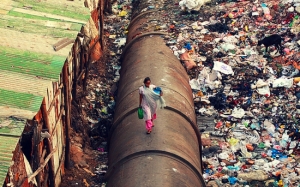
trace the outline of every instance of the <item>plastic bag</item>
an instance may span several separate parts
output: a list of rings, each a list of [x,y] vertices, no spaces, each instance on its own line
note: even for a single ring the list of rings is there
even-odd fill
[[[218,71],[227,75],[230,74],[232,74],[233,76],[234,73],[231,66],[228,65],[224,63],[218,61],[214,61],[214,65],[213,70]]]
[[[226,51],[226,52],[230,50],[234,50],[236,47],[236,46],[230,43],[225,43],[221,45],[221,48]]]
[[[290,88],[293,86],[293,79],[287,79],[282,78],[274,80],[273,84],[273,88],[279,87],[283,87]]]
[[[123,17],[127,15],[129,13],[126,11],[122,10],[119,14],[120,17]]]
[[[267,173],[261,170],[256,170],[255,172],[241,173],[238,174],[238,178],[245,180],[249,182],[253,181],[254,180],[260,181],[264,181],[268,179],[269,178]]]
[[[275,132],[275,127],[270,121],[266,120],[265,119],[264,124],[265,130],[266,128],[268,132],[273,135]]]
[[[138,109],[138,117],[139,119],[143,119],[144,115],[143,109],[140,107]]]
[[[269,86],[263,86],[265,87],[257,88],[257,92],[261,95],[268,95],[269,97],[270,93],[270,89]]]
[[[231,116],[235,117],[236,118],[241,118],[245,115],[245,111],[241,108],[237,108],[235,107],[232,112]]]
[[[195,90],[200,90],[200,86],[199,82],[195,79],[193,79],[189,81],[189,83],[192,89]]]

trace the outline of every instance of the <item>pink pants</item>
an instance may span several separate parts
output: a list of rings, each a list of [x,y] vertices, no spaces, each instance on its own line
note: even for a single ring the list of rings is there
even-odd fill
[[[153,122],[156,118],[156,114],[154,114],[151,120],[149,120],[145,121],[146,129],[149,130],[147,131],[152,130],[153,124]]]

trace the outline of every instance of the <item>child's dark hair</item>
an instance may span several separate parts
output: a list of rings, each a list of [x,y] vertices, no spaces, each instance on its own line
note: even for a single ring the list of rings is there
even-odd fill
[[[146,77],[144,80],[144,84],[149,81],[151,81],[149,77]]]

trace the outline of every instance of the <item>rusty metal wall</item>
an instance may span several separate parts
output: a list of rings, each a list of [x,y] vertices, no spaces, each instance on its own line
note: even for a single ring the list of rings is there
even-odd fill
[[[122,68],[120,72],[121,78],[119,83],[116,109],[114,122],[110,131],[109,154],[109,169],[107,175],[108,187],[131,186],[129,187],[152,186],[184,186],[197,187],[206,186],[202,177],[201,164],[201,145],[200,134],[196,125],[196,117],[194,111],[194,107],[190,85],[188,76],[178,59],[174,56],[161,37],[165,33],[153,31],[149,20],[155,20],[161,16],[163,12],[155,11],[142,13],[142,16],[136,15],[129,27],[128,40],[122,58]],[[136,111],[137,111],[139,102],[139,94],[138,89],[143,83],[143,79],[148,76],[151,78],[153,84],[162,87],[167,104],[167,108],[162,110],[158,110],[154,129],[150,135],[146,135],[145,122],[138,119]]]

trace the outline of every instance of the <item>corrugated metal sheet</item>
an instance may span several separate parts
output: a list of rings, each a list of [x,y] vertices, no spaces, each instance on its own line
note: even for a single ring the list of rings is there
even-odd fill
[[[12,152],[14,151],[19,140],[20,136],[24,129],[26,122],[25,120],[21,120],[12,118],[0,118],[0,186],[2,186],[6,177],[7,173],[11,163],[13,154]]]
[[[26,120],[21,120],[9,117],[10,118],[0,118],[0,135],[9,135],[20,136],[24,129],[26,122]]]
[[[12,156],[12,152],[15,148],[20,136],[23,131],[25,123],[12,120],[8,117],[12,116],[24,119],[32,119],[39,110],[44,97],[48,98],[46,104],[48,108],[54,93],[53,82],[59,82],[60,74],[65,61],[70,54],[72,43],[58,50],[54,51],[54,45],[61,41],[70,41],[75,39],[82,26],[86,24],[91,17],[89,9],[84,7],[84,1],[66,1],[49,0],[45,1],[27,0],[18,1],[10,0],[1,0],[0,9],[0,45],[0,186],[2,186],[9,167]],[[16,137],[7,136],[8,135],[16,135]],[[6,136],[2,136],[3,132]]]
[[[83,2],[77,1],[63,1],[49,0],[45,1],[27,0],[20,1],[2,0],[0,7],[0,33],[5,33],[0,36],[0,81],[0,117],[12,116],[15,115],[20,118],[32,118],[35,113],[39,110],[43,97],[48,95],[47,89],[52,86],[52,81],[58,81],[64,62],[69,55],[72,43],[57,51],[54,50],[53,45],[64,39],[74,40],[83,24],[87,23],[90,18],[90,14],[89,9],[85,8]],[[17,77],[22,77],[22,81],[16,81]]]
[[[12,160],[13,151],[14,151],[17,144],[19,140],[19,137],[12,137],[8,136],[0,135],[0,186],[2,186],[6,177],[6,176]]]

